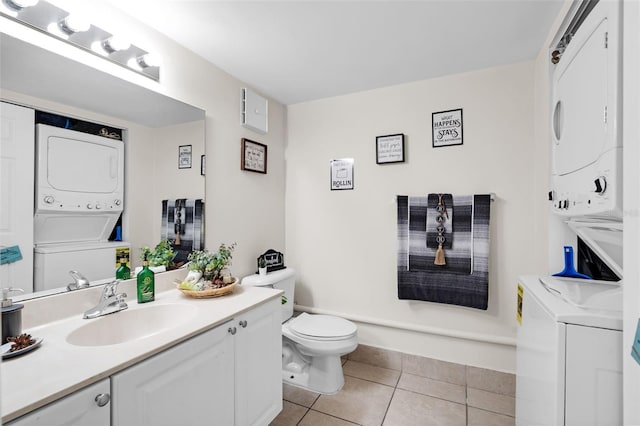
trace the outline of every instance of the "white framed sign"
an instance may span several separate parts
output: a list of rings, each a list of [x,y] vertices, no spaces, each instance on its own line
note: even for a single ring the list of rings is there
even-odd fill
[[[457,109],[432,113],[432,135],[433,147],[440,147],[456,145],[463,145],[463,121],[462,108]]]
[[[353,175],[354,167],[354,159],[352,158],[331,160],[330,164],[331,186],[331,190],[352,190],[354,187]]]
[[[395,134],[376,137],[376,163],[379,164],[404,162],[404,134]]]

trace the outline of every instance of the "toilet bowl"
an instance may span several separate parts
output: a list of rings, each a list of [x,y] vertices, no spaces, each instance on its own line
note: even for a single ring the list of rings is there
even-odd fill
[[[295,279],[295,272],[288,268],[284,270],[269,273],[265,276],[253,275],[242,279],[241,285],[266,286],[284,290],[282,336],[282,376],[284,382],[313,392],[325,394],[334,394],[341,390],[344,384],[341,357],[357,349],[357,326],[350,321],[335,316],[304,313],[293,317],[293,303]]]

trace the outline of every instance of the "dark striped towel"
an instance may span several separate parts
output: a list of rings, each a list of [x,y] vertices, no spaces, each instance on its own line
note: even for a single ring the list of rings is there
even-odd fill
[[[176,200],[162,200],[162,211],[161,238],[170,240],[175,251],[177,252],[175,263],[187,261],[187,256],[191,251],[204,249],[204,202],[200,199],[180,199]],[[176,210],[176,205],[180,206],[181,238],[181,244],[177,245],[173,244],[176,237],[176,221],[177,217]]]
[[[419,231],[409,224],[414,219],[417,224],[418,218],[411,217],[409,196],[397,196],[398,217],[397,221],[398,237],[398,299],[412,299],[464,306],[487,310],[488,302],[488,274],[490,195],[474,195],[472,204],[470,195],[467,199],[467,213],[463,205],[463,197],[454,197],[455,211],[454,235],[458,231],[457,223],[466,215],[472,237],[472,249],[470,259],[472,273],[462,273],[451,270],[456,262],[452,252],[457,243],[455,236],[452,249],[445,252],[448,267],[451,261],[450,270],[442,270],[443,266],[433,265],[433,257],[426,256],[426,241],[421,242],[423,249],[419,249],[417,243],[419,236],[414,234]],[[420,204],[416,201],[411,197],[411,204]],[[423,233],[426,239],[426,229],[423,224]]]

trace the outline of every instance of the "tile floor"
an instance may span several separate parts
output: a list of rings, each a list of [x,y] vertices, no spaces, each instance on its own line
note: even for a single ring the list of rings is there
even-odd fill
[[[514,425],[515,403],[515,377],[510,374],[389,351],[361,345],[356,351],[344,359],[345,386],[337,395],[321,395],[285,384],[283,390],[283,410],[270,426],[341,426],[352,425],[417,426],[440,425],[499,426]]]

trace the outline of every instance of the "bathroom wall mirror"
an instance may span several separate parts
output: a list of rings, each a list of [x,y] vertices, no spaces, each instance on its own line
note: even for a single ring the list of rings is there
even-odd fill
[[[122,218],[123,240],[131,245],[132,269],[139,264],[140,247],[156,245],[161,236],[162,200],[183,198],[204,199],[204,179],[198,166],[187,169],[178,169],[178,146],[191,144],[193,159],[205,154],[205,111],[46,50],[4,33],[0,33],[0,100],[18,105],[124,129],[125,153],[125,166],[124,209]],[[72,280],[68,277],[56,288],[25,295],[22,300],[63,291]],[[91,278],[92,282],[104,282],[113,276]],[[22,287],[19,282],[3,282],[2,286]],[[10,188],[11,191],[24,191],[26,188]],[[115,275],[115,255],[112,268]],[[3,184],[2,191],[8,190]],[[2,199],[9,199],[5,194]]]

